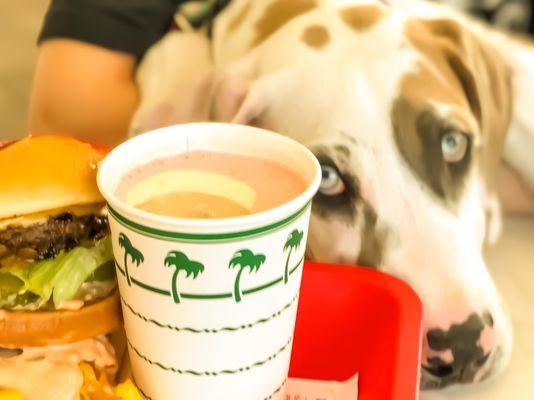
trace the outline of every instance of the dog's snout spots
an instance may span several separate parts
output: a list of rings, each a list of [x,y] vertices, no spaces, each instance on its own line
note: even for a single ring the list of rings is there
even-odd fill
[[[471,314],[467,320],[461,324],[453,324],[448,330],[436,329],[429,330],[427,334],[428,345],[434,350],[441,351],[450,348],[452,349],[454,355],[454,348],[459,347],[455,356],[455,360],[460,355],[463,359],[469,355],[467,354],[460,354],[464,351],[469,352],[477,347],[477,343],[480,338],[480,334],[484,328],[485,324],[481,317],[476,314]]]
[[[465,322],[461,324],[453,325],[446,331],[442,329],[432,329],[428,331],[427,336],[428,343],[431,348],[435,350],[444,350],[448,348],[452,348],[456,343],[460,343],[464,346],[472,347],[476,345],[484,328],[484,320],[476,314],[471,314]]]
[[[452,355],[452,361],[443,359],[443,357],[433,355],[424,362],[423,368],[427,379],[423,379],[422,388],[444,387],[454,383],[473,382],[479,376],[478,372],[485,367],[494,348],[484,349],[482,334],[485,329],[493,329],[493,317],[488,311],[480,315],[473,313],[462,324],[454,324],[447,330],[437,328],[429,330],[426,335],[428,346],[435,353],[450,351]]]
[[[483,314],[482,318],[486,325],[492,328],[493,328],[494,323],[493,318],[490,312],[489,311],[485,311]]]
[[[376,24],[384,15],[384,11],[380,8],[376,6],[366,5],[358,5],[344,8],[340,11],[340,15],[343,21],[352,29],[359,32],[370,28]]]
[[[443,378],[452,374],[453,373],[453,369],[452,365],[448,364],[440,358],[438,357],[428,358],[428,364],[432,366],[433,368],[433,373],[436,377]]]
[[[326,46],[330,40],[330,34],[328,30],[324,26],[320,25],[312,25],[305,29],[301,37],[302,41],[311,47],[316,49],[320,49]]]
[[[444,350],[448,348],[449,341],[447,337],[447,332],[441,329],[433,329],[427,332],[427,340],[429,345],[433,350],[440,351]]]

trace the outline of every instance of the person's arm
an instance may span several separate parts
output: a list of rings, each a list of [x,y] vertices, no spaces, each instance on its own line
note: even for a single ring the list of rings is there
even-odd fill
[[[83,140],[113,146],[125,139],[129,124],[138,102],[138,92],[134,79],[136,59],[133,55],[127,54],[71,39],[53,39],[45,41],[41,46],[32,90],[28,126],[30,134],[38,135],[51,134],[66,134],[75,136]]]
[[[148,48],[163,36],[169,29],[176,6],[183,0],[51,0],[38,41],[41,46],[31,96],[28,126],[30,135],[63,134],[72,135],[87,141],[109,145],[114,145],[125,139],[131,118],[137,106],[139,96],[134,77],[136,66]]]

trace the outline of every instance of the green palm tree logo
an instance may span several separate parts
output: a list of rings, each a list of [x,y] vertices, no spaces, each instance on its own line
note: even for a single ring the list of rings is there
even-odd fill
[[[186,278],[192,275],[195,280],[204,270],[204,265],[199,262],[190,260],[185,254],[179,251],[170,251],[164,261],[164,265],[167,267],[174,266],[175,268],[172,279],[172,295],[173,299],[176,304],[180,303],[180,296],[177,285],[177,279],[180,271],[184,271],[186,274]]]
[[[300,246],[303,238],[303,231],[298,231],[300,230],[296,229],[289,234],[284,246],[284,252],[289,249],[285,266],[284,275],[284,283],[287,283],[289,278],[289,262],[292,251]]]
[[[131,281],[130,276],[128,270],[128,256],[130,256],[132,263],[136,264],[137,267],[144,262],[144,257],[142,253],[136,248],[132,244],[128,237],[124,233],[120,233],[118,241],[120,247],[124,249],[124,268],[127,282],[130,287],[131,285]]]
[[[246,249],[242,249],[234,253],[232,258],[229,263],[229,268],[233,268],[239,265],[239,270],[235,279],[234,288],[234,298],[236,302],[240,302],[242,298],[242,294],[240,286],[240,281],[242,272],[248,267],[250,273],[258,271],[261,266],[265,261],[266,257],[262,254],[255,254],[250,250]]]

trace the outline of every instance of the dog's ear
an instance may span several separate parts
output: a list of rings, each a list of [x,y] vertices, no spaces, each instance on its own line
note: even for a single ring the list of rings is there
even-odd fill
[[[509,131],[504,148],[504,159],[520,176],[530,189],[534,197],[534,90],[534,39],[498,32],[490,31],[486,37],[501,53],[509,66],[511,79],[512,95],[512,118]]]
[[[214,76],[214,70],[211,59],[210,50],[210,44],[207,38],[200,34],[172,31],[166,35],[147,52],[137,71],[136,80],[141,96],[140,103],[132,119],[129,135],[134,135],[164,126],[181,123],[203,121],[208,120]]]

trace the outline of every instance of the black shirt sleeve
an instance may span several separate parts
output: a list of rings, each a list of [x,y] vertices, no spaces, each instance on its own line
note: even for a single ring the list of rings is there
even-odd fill
[[[44,21],[38,40],[39,44],[49,38],[67,38],[79,40],[114,50],[132,54],[139,60],[151,45],[161,38],[170,27],[174,13],[180,1],[176,0],[52,0]]]

